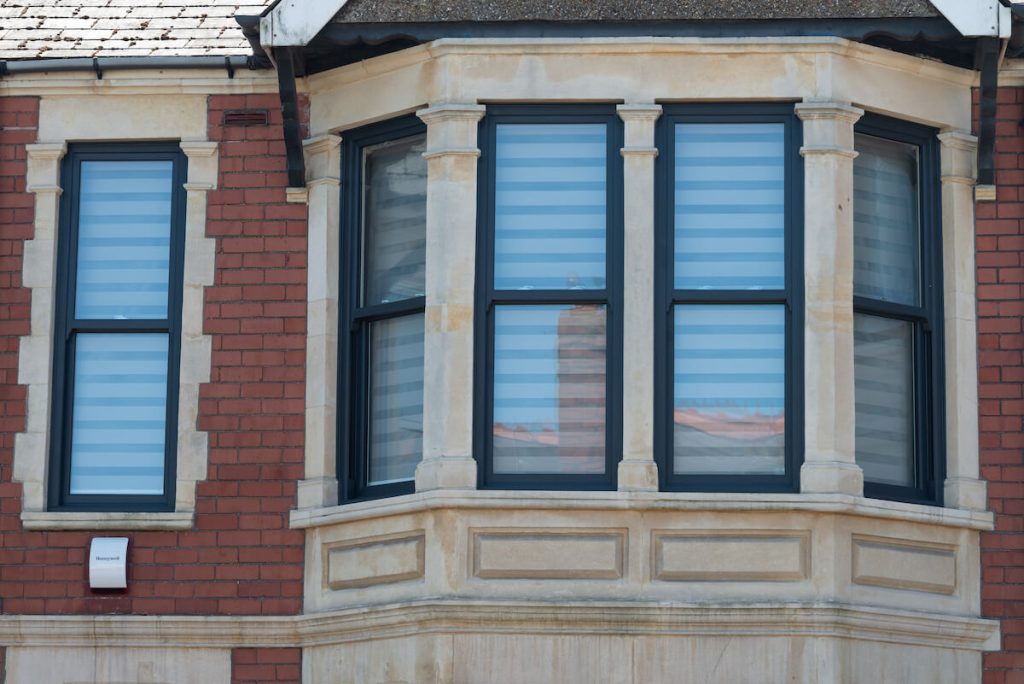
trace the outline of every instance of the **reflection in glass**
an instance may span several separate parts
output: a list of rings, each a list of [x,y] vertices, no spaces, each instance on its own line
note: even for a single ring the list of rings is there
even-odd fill
[[[369,434],[369,462],[368,485],[376,485],[412,479],[422,454],[423,414],[423,391],[424,317],[422,313],[399,317],[371,323]]]
[[[914,451],[913,427],[914,415],[913,384],[913,324],[909,322],[856,313],[854,318],[856,429],[856,460],[863,470],[866,481],[911,487],[914,483],[913,455]]]
[[[606,245],[607,137],[605,124],[503,124],[496,127],[496,162],[494,264],[496,289],[604,289],[606,281],[605,259]]]
[[[600,474],[605,470],[606,374],[606,308],[601,305],[551,305],[519,306],[507,305],[496,307],[494,340],[493,467],[497,474]]]
[[[919,301],[919,252],[918,147],[857,133],[855,143],[858,156],[854,162],[854,293],[858,296],[915,306]]]
[[[682,474],[783,474],[785,470],[785,312],[782,305],[676,305],[674,313],[674,472]]]
[[[83,161],[81,167],[77,256],[77,272],[75,314],[77,319],[163,319],[167,317],[173,171],[172,161]]]
[[[782,123],[726,123],[722,124],[688,123],[675,126],[675,188],[674,285],[676,289],[783,289],[785,285],[784,260],[785,208],[785,131]]]
[[[422,156],[425,149],[425,134],[366,148],[364,152],[363,189],[364,280],[363,305],[367,306],[424,296],[424,284],[427,162]]]
[[[163,493],[165,452],[168,351],[168,334],[80,334],[76,336],[71,458],[70,494],[158,495]]]

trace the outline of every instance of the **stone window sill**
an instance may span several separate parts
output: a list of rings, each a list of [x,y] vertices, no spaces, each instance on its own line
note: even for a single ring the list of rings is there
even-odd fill
[[[337,506],[292,510],[289,524],[294,530],[437,509],[535,509],[713,511],[729,512],[802,511],[841,514],[922,523],[940,526],[990,531],[994,526],[993,514],[988,512],[913,504],[837,494],[732,494],[714,493],[515,491],[481,490],[433,490],[414,494]]]
[[[194,513],[190,511],[182,512],[23,512],[21,516],[23,527],[30,530],[173,530],[192,529]]]

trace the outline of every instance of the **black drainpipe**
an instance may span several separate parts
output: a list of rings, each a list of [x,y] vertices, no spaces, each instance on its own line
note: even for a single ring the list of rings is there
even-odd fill
[[[283,127],[287,166],[289,188],[302,188],[306,186],[304,159],[299,119],[299,113],[293,49],[288,47],[274,49],[279,87],[279,95],[282,107]]]
[[[976,67],[980,68],[980,109],[978,159],[978,186],[993,186],[995,182],[994,167],[999,59],[1001,48],[1001,41],[997,38],[985,37],[978,40],[976,51]]]

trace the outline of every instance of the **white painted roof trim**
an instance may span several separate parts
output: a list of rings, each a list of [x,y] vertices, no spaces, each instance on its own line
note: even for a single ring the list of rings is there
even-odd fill
[[[999,0],[929,0],[964,37],[988,37],[1009,38],[1011,31],[1011,9],[1003,6]]]
[[[260,42],[265,47],[304,46],[308,44],[346,4],[348,0],[281,0],[260,22]]]
[[[282,0],[260,21],[260,40],[263,47],[302,46],[308,44],[346,4],[348,0]],[[1011,11],[998,0],[929,0],[964,37],[990,37],[1009,38],[1011,30]]]

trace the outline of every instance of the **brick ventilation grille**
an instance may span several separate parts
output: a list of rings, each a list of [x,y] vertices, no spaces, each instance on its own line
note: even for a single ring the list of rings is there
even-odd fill
[[[209,433],[209,465],[206,480],[198,483],[195,528],[187,531],[140,531],[124,533],[130,537],[129,589],[123,594],[95,594],[88,589],[85,563],[91,532],[24,531],[20,525],[21,485],[11,483],[14,435],[25,428],[26,387],[17,384],[19,337],[29,333],[30,293],[20,285],[24,241],[32,238],[34,197],[25,192],[25,143],[36,142],[37,98],[0,98],[0,301],[0,612],[10,614],[136,613],[141,614],[296,614],[301,612],[304,534],[288,528],[288,511],[295,506],[296,482],[303,475],[306,302],[306,206],[286,203],[287,178],[278,95],[211,96],[208,101],[209,139],[220,143],[219,187],[208,195],[207,236],[217,240],[215,284],[205,290],[204,332],[213,338],[211,382],[201,387],[198,428]],[[268,111],[269,126],[221,126],[226,110]]]
[[[1001,619],[1003,651],[984,654],[984,684],[1024,684],[1024,396],[1021,391],[1024,386],[1024,328],[1024,129],[1019,125],[1024,116],[1024,89],[1002,87],[999,94],[996,155],[998,196],[997,203],[977,203],[977,262],[980,460],[982,475],[988,482],[989,508],[996,513],[996,531],[982,534],[982,612],[985,617]]]
[[[231,666],[231,684],[260,684],[272,682],[276,684],[301,684],[302,648],[237,648],[232,651]]]

